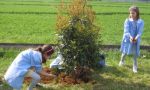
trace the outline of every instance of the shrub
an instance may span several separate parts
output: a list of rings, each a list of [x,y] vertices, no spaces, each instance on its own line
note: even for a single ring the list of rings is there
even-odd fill
[[[100,41],[98,41],[100,37],[99,31],[101,29],[94,24],[95,16],[95,12],[93,11],[91,6],[87,5],[87,1],[85,0],[74,0],[68,5],[64,5],[63,1],[61,5],[59,8],[59,13],[58,13],[56,26],[57,28],[57,32],[59,35],[59,44],[63,44],[65,46],[62,48],[60,48],[60,52],[61,52],[64,58],[64,65],[66,69],[66,72],[70,73],[73,72],[75,67],[87,67],[92,68],[95,66],[99,59],[98,52],[99,54],[99,49]]]

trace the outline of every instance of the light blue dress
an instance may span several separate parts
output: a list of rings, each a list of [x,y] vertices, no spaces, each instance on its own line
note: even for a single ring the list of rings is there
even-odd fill
[[[121,45],[121,49],[120,49],[122,53],[129,55],[132,54],[133,56],[133,54],[137,56],[141,55],[140,54],[140,43],[142,32],[143,32],[144,22],[142,19],[139,19],[135,21],[131,18],[129,18],[125,20],[124,25],[124,32],[122,41]],[[135,43],[131,43],[130,40],[130,36],[135,37],[137,37],[137,42]]]
[[[7,71],[4,76],[5,79],[8,84],[14,88],[16,89],[20,88],[19,89],[23,86],[22,85],[24,78],[25,75],[29,69],[29,68],[33,66],[34,68],[35,66],[35,71],[38,72],[40,72],[42,69],[42,56],[40,52],[32,50],[33,49],[27,49],[29,50],[22,51],[15,59],[9,67]]]

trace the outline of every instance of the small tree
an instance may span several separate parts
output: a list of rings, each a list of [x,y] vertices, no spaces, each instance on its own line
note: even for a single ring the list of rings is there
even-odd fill
[[[99,58],[98,54],[99,52],[99,44],[100,42],[98,41],[100,37],[99,33],[100,29],[95,25],[94,24],[95,17],[95,13],[90,6],[87,5],[87,1],[85,0],[73,0],[71,4],[65,6],[64,3],[61,4],[57,18],[57,22],[56,27],[57,25],[57,31],[59,35],[59,37],[61,37],[59,41],[59,44],[63,44],[65,46],[62,48],[60,48],[60,50],[64,58],[64,65],[66,69],[67,72],[70,73],[73,71],[74,71],[75,67],[88,67],[93,68],[96,64]]]

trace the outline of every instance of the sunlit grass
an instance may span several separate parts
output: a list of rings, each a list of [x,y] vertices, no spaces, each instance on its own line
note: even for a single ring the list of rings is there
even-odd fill
[[[118,66],[118,65],[120,58],[121,52],[120,54],[119,50],[102,50],[106,57],[106,67],[102,68],[98,68],[93,72],[92,77],[96,82],[95,84],[89,83],[85,84],[69,85],[56,84],[55,82],[52,83],[43,87],[38,88],[38,90],[93,90],[91,89],[96,90],[149,90],[150,88],[150,69],[149,71],[150,65],[150,55],[149,51],[145,51],[141,50],[141,55],[138,59],[138,73],[136,73],[136,74],[132,72],[132,64],[133,64],[132,60],[132,56],[127,56],[125,62],[126,63],[125,66],[121,67]],[[16,56],[21,50],[15,49],[0,49],[0,67],[3,67],[1,68],[0,69],[0,76],[3,76],[8,67]],[[49,67],[50,62],[56,57],[57,56],[53,55],[50,61],[48,61],[46,65],[43,65]],[[23,86],[23,90],[26,90],[27,86],[25,83]],[[4,84],[3,87],[8,88],[10,87],[6,84]]]
[[[0,18],[2,23],[0,25],[1,26],[0,29],[1,33],[0,34],[0,42],[19,43],[17,42],[22,43],[54,43],[56,42],[55,29],[55,23],[56,17],[53,15],[21,15],[13,15],[5,14],[7,15],[0,14]]]
[[[31,0],[33,1],[26,0],[10,0],[1,0],[0,3],[0,42],[7,43],[53,43],[53,44],[57,42],[55,34],[56,33],[56,29],[55,24],[56,26],[56,21],[57,5],[61,4],[60,3],[60,0],[57,1],[53,0]],[[92,5],[92,7],[96,13],[96,21],[97,25],[101,27],[102,42],[102,44],[120,44],[121,42],[123,31],[123,25],[124,21],[128,16],[128,9],[133,3],[120,3],[114,2],[110,3],[106,2],[91,1],[87,4]],[[145,24],[144,31],[142,36],[142,40],[141,44],[144,45],[150,45],[149,37],[150,31],[149,33],[150,25],[149,27],[150,21],[149,14],[150,14],[149,10],[150,6],[149,3],[134,3],[136,6],[137,4],[140,8],[140,12],[142,13],[141,18],[144,20]],[[68,2],[70,0],[64,0],[64,2]]]
[[[7,43],[5,42],[12,43],[49,43],[53,44],[57,42],[55,34],[56,33],[55,26],[56,21],[57,5],[59,5],[61,0],[0,0],[0,42]],[[141,57],[138,58],[138,73],[134,74],[132,71],[132,56],[126,56],[126,65],[123,67],[119,67],[118,65],[120,58],[120,54],[119,50],[103,50],[106,57],[106,67],[102,68],[98,68],[94,71],[92,76],[96,83],[97,84],[86,83],[88,84],[68,85],[64,85],[53,83],[49,84],[48,86],[39,88],[39,90],[150,90],[150,52],[141,50]],[[128,7],[133,4],[133,3],[119,3],[113,2],[113,3],[93,1],[92,2],[88,2],[96,12],[96,22],[101,28],[102,44],[120,44],[121,42],[123,31],[123,25],[124,21],[128,16]],[[19,52],[24,49],[4,49],[0,48],[0,77],[2,77],[7,69]],[[145,26],[144,31],[142,36],[142,40],[141,45],[150,45],[150,31],[149,33],[150,28],[149,24],[150,19],[149,15],[150,3],[134,3],[134,4],[139,6],[142,14],[141,17],[145,22]],[[0,85],[0,90],[11,90],[7,84],[4,82],[2,88]],[[53,54],[52,58],[45,66],[49,67],[50,62],[57,56]],[[25,83],[23,86],[23,90],[26,90],[27,86]],[[64,0],[65,2],[69,2],[69,0]],[[120,14],[123,12],[124,14]],[[106,14],[109,13],[110,15]]]

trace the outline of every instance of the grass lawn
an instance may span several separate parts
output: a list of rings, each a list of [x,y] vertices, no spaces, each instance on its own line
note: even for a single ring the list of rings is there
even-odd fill
[[[119,67],[118,65],[120,58],[120,54],[119,50],[103,50],[102,52],[105,54],[106,58],[106,67],[102,68],[96,68],[98,69],[94,71],[92,75],[93,78],[96,82],[96,84],[86,83],[86,84],[70,85],[66,85],[56,84],[55,82],[48,85],[43,88],[38,88],[38,90],[150,90],[150,69],[149,71],[150,65],[150,55],[149,51],[145,51],[141,50],[141,55],[138,59],[138,73],[136,74],[135,75],[132,71],[132,57],[130,56],[126,57],[126,65],[123,67]],[[0,49],[0,76],[2,77],[7,69],[8,67],[16,56],[21,50],[15,49]],[[53,55],[51,60],[45,65],[43,66],[49,66],[50,61],[54,58],[55,58],[55,55]],[[4,90],[8,89],[10,87],[6,84],[4,84],[3,87],[5,88]],[[27,85],[24,84],[23,86],[23,90],[26,90]],[[1,86],[0,88],[2,88]]]
[[[60,3],[60,0],[56,1],[57,0],[31,0],[33,1],[25,0],[0,0],[0,42],[3,43],[53,43],[53,44],[57,42],[57,37],[55,36],[56,32],[56,28],[55,26],[56,22],[57,8]],[[123,25],[124,21],[128,16],[128,9],[133,3],[124,3],[110,2],[112,3],[107,2],[91,1],[87,3],[92,6],[93,9],[96,13],[96,21],[95,21],[98,26],[101,27],[102,43],[103,44],[120,44],[122,38],[123,30]],[[145,24],[144,31],[142,36],[142,40],[141,44],[144,45],[150,45],[150,39],[149,41],[150,35],[149,37],[150,31],[149,33],[150,25],[149,27],[150,21],[150,10],[149,12],[150,7],[150,3],[137,3],[139,2],[133,4],[140,6],[141,18],[144,20]],[[68,0],[65,0],[66,3],[68,3]]]
[[[46,43],[55,44],[57,41],[55,26],[56,22],[57,5],[59,5],[61,0],[0,0],[0,43]],[[130,56],[126,57],[126,65],[123,67],[119,67],[118,65],[120,58],[120,54],[119,50],[102,50],[106,57],[106,67],[102,68],[98,68],[93,72],[92,76],[96,83],[96,84],[89,83],[85,83],[76,85],[66,85],[56,84],[55,82],[48,85],[42,88],[42,87],[37,90],[150,90],[150,51],[145,51],[141,50],[141,55],[138,59],[138,73],[134,74],[132,71],[132,57]],[[100,32],[102,36],[102,44],[120,44],[121,42],[123,31],[123,25],[124,21],[128,16],[128,9],[133,3],[123,3],[111,2],[113,3],[106,2],[90,1],[88,4],[92,5],[93,10],[96,11],[96,24],[102,28]],[[150,3],[134,3],[134,4],[139,6],[141,11],[141,17],[145,23],[144,31],[142,36],[142,40],[141,45],[150,45],[150,21]],[[0,77],[2,77],[9,66],[17,55],[22,50],[18,49],[6,49],[0,48]],[[0,90],[9,90],[10,87],[5,83],[2,84],[4,85],[0,86]],[[57,56],[53,55],[51,60],[45,65],[49,67],[49,63]],[[25,83],[23,86],[23,90],[26,90],[27,85]],[[66,4],[70,0],[64,0]]]
[[[54,27],[55,29],[55,19],[56,19],[54,15],[27,15],[29,14],[21,15],[17,15],[19,14],[13,15],[9,14],[3,15],[0,14],[1,21],[0,22],[4,22],[2,23],[1,24],[1,29],[0,38],[1,36],[0,42],[18,43],[49,43],[55,43],[56,41],[55,32]],[[7,26],[4,25],[8,24],[7,25]],[[11,23],[14,22],[16,23]]]

